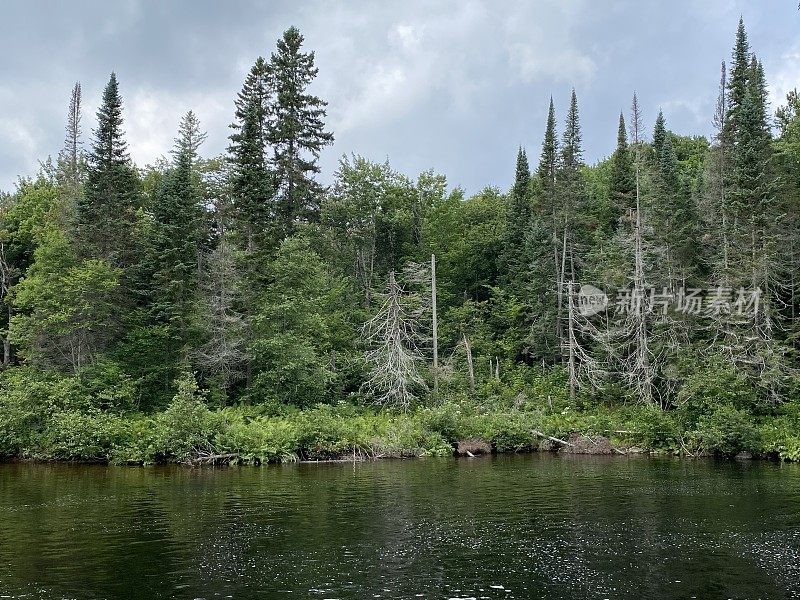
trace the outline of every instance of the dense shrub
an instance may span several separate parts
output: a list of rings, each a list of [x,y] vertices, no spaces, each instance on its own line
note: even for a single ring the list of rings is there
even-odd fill
[[[212,413],[203,402],[195,379],[192,374],[185,374],[178,380],[178,391],[167,409],[156,417],[155,422],[157,434],[155,438],[156,455],[163,459],[184,462],[192,459],[201,451],[211,451],[210,442],[221,419],[222,413]]]
[[[760,432],[753,423],[753,417],[746,412],[729,405],[719,407],[710,414],[703,415],[699,418],[694,435],[698,441],[701,449],[708,452],[725,456],[732,456],[743,450],[751,451],[759,449],[761,445],[761,439]]]
[[[56,413],[50,420],[44,434],[40,452],[46,457],[64,460],[111,461],[116,446],[124,439],[126,434],[122,418],[117,415],[93,410],[87,413],[71,411]]]

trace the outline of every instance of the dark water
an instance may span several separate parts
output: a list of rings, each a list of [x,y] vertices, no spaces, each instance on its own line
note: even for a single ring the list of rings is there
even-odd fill
[[[231,469],[115,468],[82,466],[0,465],[0,598],[312,598],[551,599],[634,598],[800,598],[800,467],[776,464],[533,455],[469,460],[430,460]]]

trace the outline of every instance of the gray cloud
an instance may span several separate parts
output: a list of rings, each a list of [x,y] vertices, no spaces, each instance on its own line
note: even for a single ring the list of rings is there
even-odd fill
[[[81,81],[85,92],[84,131],[89,134],[101,91],[111,69],[118,73],[126,107],[126,127],[133,157],[141,166],[168,152],[180,115],[190,108],[197,112],[210,134],[204,152],[211,155],[225,151],[234,98],[255,56],[269,54],[283,29],[296,24],[305,35],[307,48],[315,50],[320,73],[314,90],[329,102],[329,122],[337,143],[323,154],[323,180],[330,181],[340,155],[356,152],[377,160],[389,159],[395,167],[411,175],[432,167],[472,193],[486,185],[509,186],[517,145],[525,145],[532,157],[538,154],[549,95],[553,94],[561,122],[571,86],[577,87],[587,159],[591,162],[612,152],[618,112],[627,109],[634,88],[639,93],[648,123],[663,106],[670,127],[681,133],[708,134],[720,60],[729,58],[738,15],[743,13],[754,48],[764,62],[775,103],[800,80],[800,46],[796,41],[798,16],[795,3],[775,0],[759,3],[720,0],[641,3],[634,0],[598,3],[585,0],[492,3],[488,1],[325,2],[146,1],[53,3],[42,0],[4,3],[4,35],[0,40],[0,189],[10,189],[17,176],[33,174],[38,161],[61,147],[68,94],[74,81]]]

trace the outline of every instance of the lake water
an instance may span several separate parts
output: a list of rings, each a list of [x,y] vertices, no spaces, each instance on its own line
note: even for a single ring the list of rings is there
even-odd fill
[[[457,460],[450,459],[209,469],[0,464],[0,598],[150,598],[367,599],[374,598],[577,599],[800,598],[800,467],[786,464],[609,457],[531,455]]]

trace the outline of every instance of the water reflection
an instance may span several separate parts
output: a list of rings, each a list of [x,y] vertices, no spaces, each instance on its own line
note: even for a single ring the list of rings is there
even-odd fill
[[[124,468],[54,465],[0,464],[0,592],[12,598],[505,598],[787,598],[800,596],[800,469],[794,465],[534,455],[470,460],[431,460],[230,469]]]

